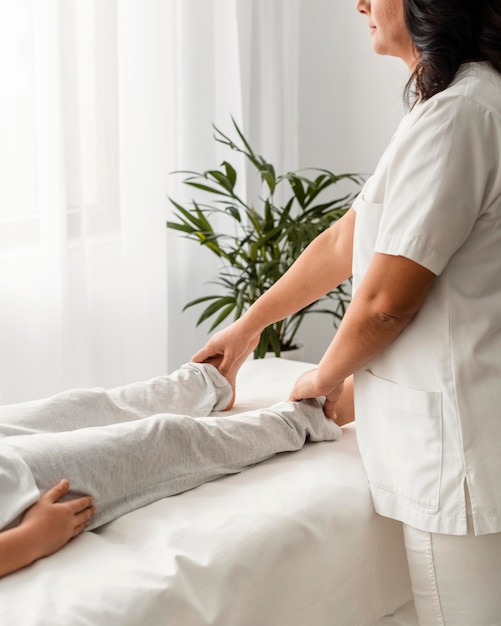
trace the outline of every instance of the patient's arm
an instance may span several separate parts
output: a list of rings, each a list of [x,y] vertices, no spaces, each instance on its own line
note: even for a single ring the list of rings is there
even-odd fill
[[[48,491],[25,513],[19,526],[0,532],[0,577],[11,573],[45,556],[52,554],[61,548],[72,538],[80,533],[88,524],[89,520],[95,512],[91,498],[87,496],[64,502],[58,502],[69,491],[69,484],[67,480],[63,480]]]

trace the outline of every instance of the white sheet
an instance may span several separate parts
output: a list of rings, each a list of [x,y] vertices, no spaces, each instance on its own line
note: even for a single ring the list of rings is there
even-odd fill
[[[378,517],[373,511],[366,478],[357,449],[354,426],[347,426],[339,442],[308,444],[300,452],[283,454],[241,473],[207,484],[192,491],[157,502],[129,514],[97,531],[83,534],[58,553],[0,581],[0,624],[8,626],[208,626],[367,626],[411,599],[400,524]],[[232,412],[269,404],[286,397],[295,377],[312,365],[278,359],[246,362],[239,377],[238,404]]]
[[[418,620],[413,601],[411,601],[398,609],[394,614],[386,616],[379,620],[372,626],[419,626]]]

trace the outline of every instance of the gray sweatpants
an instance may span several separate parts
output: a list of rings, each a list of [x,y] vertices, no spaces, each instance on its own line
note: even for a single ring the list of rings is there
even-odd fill
[[[71,488],[68,499],[87,494],[93,496],[97,512],[88,529],[95,528],[135,509],[161,498],[176,494],[227,474],[237,473],[278,453],[300,449],[306,441],[335,440],[341,435],[339,427],[324,417],[320,401],[281,402],[269,408],[226,417],[207,417],[211,411],[225,409],[231,398],[231,390],[227,382],[212,365],[188,364],[168,376],[107,391],[99,389],[70,391],[46,400],[0,408],[0,438],[21,458],[32,474],[40,494],[64,478],[69,479]]]

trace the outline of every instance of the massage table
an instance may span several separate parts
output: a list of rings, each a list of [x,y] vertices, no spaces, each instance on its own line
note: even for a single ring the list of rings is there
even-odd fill
[[[390,615],[410,601],[411,595],[400,523],[375,515],[357,444],[355,425],[346,425],[338,442],[308,443],[298,452],[280,454],[239,474],[232,475],[138,509],[98,529],[78,536],[59,552],[0,580],[0,625],[5,626],[357,626],[398,623]],[[245,362],[238,376],[236,404],[231,414],[273,404],[277,400],[286,399],[295,378],[314,365],[277,358]]]

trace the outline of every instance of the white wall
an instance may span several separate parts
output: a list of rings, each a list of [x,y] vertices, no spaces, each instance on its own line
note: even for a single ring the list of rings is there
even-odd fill
[[[300,157],[302,165],[329,165],[335,170],[346,171],[371,172],[403,112],[402,93],[407,76],[407,68],[400,60],[376,55],[372,50],[366,18],[355,11],[354,2],[333,2],[329,0],[303,0],[303,26],[300,47],[301,68],[300,89]]]
[[[302,5],[303,17],[303,30],[300,45],[301,70],[299,111],[300,127],[299,151],[300,167],[315,166],[328,168],[337,173],[348,172],[371,173],[404,111],[402,96],[403,87],[407,79],[407,68],[400,60],[375,55],[372,50],[366,19],[357,13],[353,2],[334,2],[330,0],[304,0]],[[312,315],[306,321],[302,330],[305,360],[318,362],[333,333],[332,321],[326,316]]]
[[[298,42],[298,52],[300,60],[299,101],[288,101],[289,91],[284,88],[284,105],[290,104],[291,110],[288,115],[298,115],[298,154],[290,158],[291,163],[298,162],[299,167],[323,167],[340,173],[349,171],[370,174],[403,113],[402,94],[407,75],[404,63],[394,59],[378,57],[372,52],[369,32],[365,18],[355,11],[355,2],[340,2],[336,0],[300,0],[301,14]],[[196,329],[195,322],[201,308],[181,313],[181,308],[186,301],[204,293],[202,285],[217,272],[217,263],[210,258],[204,266],[191,273],[187,281],[182,280],[169,282],[169,301],[168,364],[169,370],[187,360],[205,342],[208,326]],[[315,361],[319,359],[333,332],[330,319],[326,316],[312,315],[305,324],[300,337],[305,344],[305,360]],[[183,155],[187,170],[203,167],[200,162],[201,153],[208,154],[207,141],[212,141],[210,126],[216,113],[208,100],[206,127],[197,126],[200,139],[198,155]],[[193,242],[185,248],[172,232],[169,236],[169,261],[183,266],[183,255],[196,253]],[[204,80],[211,80],[211,69],[205,65]],[[269,158],[274,158],[260,146],[253,144]],[[190,124],[189,115],[185,110],[183,123]],[[213,154],[207,166],[216,164]]]

